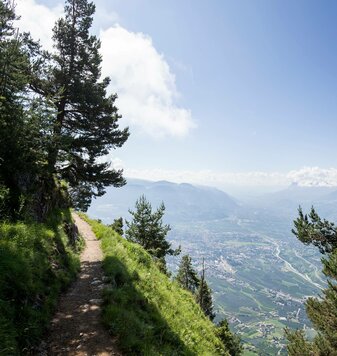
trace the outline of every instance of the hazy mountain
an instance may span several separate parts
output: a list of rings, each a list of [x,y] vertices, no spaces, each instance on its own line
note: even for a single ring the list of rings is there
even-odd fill
[[[136,201],[143,193],[155,208],[163,201],[166,207],[166,220],[171,222],[176,221],[218,219],[234,214],[239,207],[235,199],[224,192],[215,188],[203,186],[197,186],[185,183],[180,184],[164,181],[153,182],[149,181],[134,179],[128,179],[128,184],[121,188],[108,188],[105,195],[93,201],[89,211],[90,215],[101,219],[108,223],[118,216],[127,217],[129,208],[133,209]]]
[[[266,194],[254,199],[250,199],[249,204],[259,209],[267,210],[271,213],[279,215],[288,218],[294,218],[297,214],[298,207],[301,206],[304,211],[308,211],[313,205],[323,217],[332,218],[337,217],[337,187],[305,186],[301,186],[296,184],[292,184],[288,188],[275,192]]]

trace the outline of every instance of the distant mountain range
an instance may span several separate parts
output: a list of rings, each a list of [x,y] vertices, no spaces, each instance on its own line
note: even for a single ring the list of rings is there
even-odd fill
[[[219,219],[234,214],[239,208],[237,201],[224,192],[215,188],[203,186],[197,186],[185,183],[180,184],[164,181],[153,182],[144,180],[134,179],[127,179],[127,184],[121,188],[108,188],[107,192],[104,196],[94,200],[89,210],[89,215],[96,218],[100,218],[107,223],[120,216],[124,217],[128,217],[128,209],[133,210],[136,201],[141,195],[145,195],[155,209],[163,201],[166,207],[165,217],[168,222]]]
[[[291,232],[293,221],[298,216],[297,209],[300,204],[306,213],[313,204],[321,216],[333,221],[337,221],[337,187],[303,187],[294,184],[280,191],[262,195],[258,197],[239,201],[219,189],[188,184],[178,184],[165,181],[153,182],[128,178],[128,184],[121,188],[109,188],[104,196],[94,200],[88,214],[94,218],[98,218],[109,224],[116,218],[121,217],[129,219],[128,209],[134,209],[135,202],[143,193],[155,208],[163,201],[166,206],[165,221],[171,224],[172,230],[167,237],[174,247],[181,245],[183,253],[188,253],[199,266],[203,257],[208,267],[207,277],[214,294],[215,305],[224,316],[229,317],[233,330],[242,332],[242,338],[262,350],[267,350],[265,354],[277,354],[279,347],[275,345],[271,339],[266,339],[256,332],[269,319],[272,311],[276,316],[275,335],[283,335],[284,327],[289,326],[289,315],[296,316],[296,327],[309,326],[302,303],[303,296],[314,295],[320,291],[317,287],[325,278],[319,273],[321,269],[320,254],[316,249],[303,246]],[[175,271],[179,260],[173,257],[168,260],[170,271]],[[242,306],[247,312],[242,319]]]
[[[254,206],[256,208],[266,209],[275,214],[279,214],[285,217],[290,217],[292,218],[297,215],[296,212],[300,205],[304,211],[308,211],[313,205],[322,216],[331,219],[337,219],[337,187],[304,186],[301,186],[296,184],[292,184],[286,189],[276,192],[266,194],[254,199],[250,199],[249,204]]]
[[[304,187],[294,184],[283,190],[277,192],[265,194],[258,197],[241,202],[221,190],[211,187],[194,185],[186,183],[179,184],[166,181],[155,182],[136,179],[128,179],[126,185],[121,188],[109,188],[104,196],[94,200],[89,210],[89,215],[109,223],[114,219],[121,216],[125,218],[129,217],[128,209],[133,210],[137,199],[144,194],[155,208],[163,201],[166,207],[165,220],[171,223],[201,221],[226,218],[232,216],[238,216],[242,218],[248,218],[257,213],[261,216],[277,216],[290,222],[297,216],[297,210],[300,204],[307,213],[312,204],[323,217],[337,221],[337,187]]]

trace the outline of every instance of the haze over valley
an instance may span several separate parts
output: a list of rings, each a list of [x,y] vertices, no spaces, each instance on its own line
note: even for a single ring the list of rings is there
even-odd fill
[[[251,356],[318,356],[337,355],[337,139],[337,52],[336,1],[298,0],[212,0],[208,1],[188,0],[0,0],[0,355],[38,355]]]
[[[294,184],[284,190],[241,201],[216,188],[192,185],[186,183],[180,184],[163,181],[155,182],[133,179],[128,179],[128,184],[120,189],[111,189],[101,198],[94,200],[89,210],[90,215],[108,224],[120,216],[129,219],[128,209],[133,210],[136,199],[143,194],[152,202],[154,208],[164,201],[166,208],[165,221],[171,224],[172,230],[169,234],[169,240],[176,246],[182,245],[182,254],[189,253],[199,270],[204,257],[207,268],[207,276],[214,294],[215,305],[219,318],[226,315],[231,326],[243,339],[253,353],[261,350],[267,354],[285,353],[284,328],[288,326],[294,328],[304,328],[309,337],[313,336],[314,332],[305,312],[304,303],[308,296],[317,296],[326,284],[326,279],[321,272],[321,255],[313,248],[303,246],[291,232],[293,219],[297,218],[297,209],[300,204],[306,209],[313,204],[332,217],[337,213],[335,198],[337,187],[304,187]],[[179,258],[169,258],[169,267],[175,274]]]

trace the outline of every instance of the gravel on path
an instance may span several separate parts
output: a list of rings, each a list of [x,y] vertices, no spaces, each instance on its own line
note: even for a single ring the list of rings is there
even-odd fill
[[[77,214],[73,213],[73,218],[78,228],[79,232],[85,240],[86,245],[81,257],[81,270],[76,280],[65,294],[61,296],[57,310],[50,327],[49,335],[45,343],[44,351],[39,355],[76,356],[99,356],[122,355],[118,350],[116,346],[116,341],[103,326],[101,320],[101,296],[104,285],[104,275],[102,267],[103,255],[98,241],[89,224],[82,220]]]

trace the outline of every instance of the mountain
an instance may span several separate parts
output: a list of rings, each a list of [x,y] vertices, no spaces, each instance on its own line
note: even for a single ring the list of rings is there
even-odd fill
[[[153,182],[144,180],[134,179],[128,179],[126,185],[121,188],[108,188],[105,195],[93,201],[91,206],[88,212],[91,216],[99,218],[108,223],[119,216],[128,217],[128,209],[133,210],[136,201],[143,193],[155,208],[163,201],[166,207],[165,219],[169,222],[218,219],[232,215],[238,210],[239,206],[235,199],[219,189],[205,186],[197,186],[185,183],[178,184],[166,181]]]
[[[250,199],[249,204],[257,208],[267,210],[272,213],[288,218],[294,218],[297,214],[298,207],[301,206],[304,211],[308,211],[313,205],[321,215],[333,219],[337,217],[337,187],[307,186],[301,186],[295,183],[284,189],[273,193],[269,193],[254,199]]]

